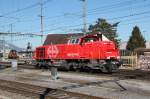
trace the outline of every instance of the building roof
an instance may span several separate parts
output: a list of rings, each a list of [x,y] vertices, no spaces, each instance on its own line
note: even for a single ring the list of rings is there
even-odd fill
[[[150,52],[150,48],[138,48],[133,51],[137,52]]]
[[[69,40],[72,36],[73,37],[83,36],[83,33],[74,33],[70,34],[47,34],[49,35],[45,38],[47,39],[45,40],[43,45],[57,44],[64,44],[68,42],[68,38]]]

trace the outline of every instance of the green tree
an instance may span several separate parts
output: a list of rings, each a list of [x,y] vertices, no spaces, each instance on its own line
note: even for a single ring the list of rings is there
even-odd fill
[[[114,41],[117,46],[118,47],[119,47],[120,41],[120,39],[118,39],[117,31],[117,27],[119,23],[119,22],[112,24],[108,23],[105,19],[98,18],[98,21],[97,19],[96,24],[92,25],[89,26],[89,31],[93,32],[98,31],[100,32],[108,38],[109,40]]]
[[[129,51],[134,51],[134,49],[139,48],[145,48],[146,47],[145,42],[146,44],[146,41],[142,35],[140,30],[138,26],[134,26],[136,27],[133,27],[132,34],[129,39],[127,43],[126,49],[131,50]]]

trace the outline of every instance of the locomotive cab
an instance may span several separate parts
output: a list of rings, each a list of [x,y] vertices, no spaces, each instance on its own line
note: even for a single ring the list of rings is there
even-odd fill
[[[102,34],[91,34],[87,35],[83,37],[82,37],[80,41],[81,41],[80,44],[83,45],[85,43],[98,41],[102,41]]]
[[[102,34],[100,33],[98,34],[89,34],[85,36],[81,37],[72,37],[68,40],[68,44],[78,44],[82,45],[89,42],[102,41]]]

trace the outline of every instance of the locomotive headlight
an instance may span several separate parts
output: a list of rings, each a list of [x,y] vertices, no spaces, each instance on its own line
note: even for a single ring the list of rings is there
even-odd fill
[[[122,57],[118,56],[117,55],[117,59],[120,59]]]
[[[110,56],[108,56],[107,59],[110,59]]]

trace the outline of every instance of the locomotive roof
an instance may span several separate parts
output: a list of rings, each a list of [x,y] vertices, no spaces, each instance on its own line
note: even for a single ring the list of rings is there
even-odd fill
[[[69,39],[73,37],[73,38],[76,37],[74,38],[79,37],[86,37],[86,36],[96,34],[100,32],[92,32],[92,33],[85,36],[83,36],[85,34],[81,33],[77,33],[63,34],[47,34],[49,35],[45,38],[47,39],[45,40],[43,45],[57,44],[66,44],[67,43]]]
[[[74,33],[70,34],[49,34],[46,38],[46,40],[45,40],[43,45],[58,44],[66,44],[71,37],[79,37],[83,36],[83,33]]]

